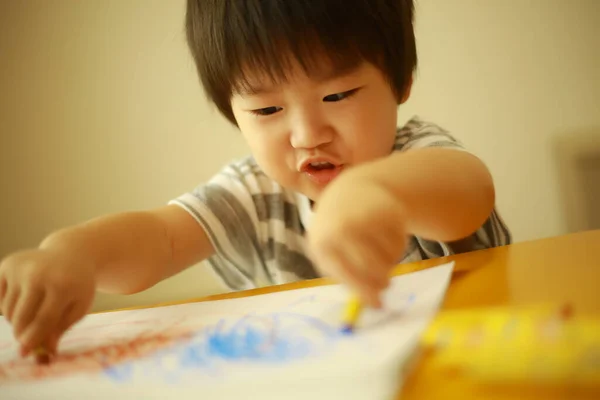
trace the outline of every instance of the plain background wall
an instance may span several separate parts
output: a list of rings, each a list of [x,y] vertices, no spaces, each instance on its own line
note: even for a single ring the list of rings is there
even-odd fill
[[[244,155],[248,151],[239,134],[205,101],[183,38],[184,1],[144,0],[36,0],[20,1],[0,0],[0,222],[0,257],[23,247],[34,246],[52,230],[106,213],[159,206],[205,180],[231,159]],[[417,0],[417,36],[420,64],[411,100],[399,110],[402,123],[415,113],[446,127],[489,165],[497,185],[498,206],[518,242],[584,229],[571,221],[586,221],[586,211],[577,205],[586,200],[597,173],[589,173],[577,184],[578,167],[598,166],[598,162],[580,162],[580,152],[600,158],[600,4],[597,0]],[[140,294],[129,297],[98,295],[95,310],[199,296],[224,290],[203,263]],[[561,143],[568,143],[566,154]]]

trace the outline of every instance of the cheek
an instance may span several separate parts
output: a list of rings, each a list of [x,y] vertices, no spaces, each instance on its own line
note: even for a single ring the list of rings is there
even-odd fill
[[[360,109],[355,110],[353,122],[349,129],[353,132],[352,143],[354,150],[354,155],[357,161],[365,161],[384,156],[390,153],[393,147],[395,141],[397,122],[397,109],[395,101],[378,101],[374,99],[372,101],[363,103]]]
[[[254,140],[250,145],[250,149],[254,157],[259,164],[268,174],[281,163],[284,158],[281,151],[276,151],[277,147],[276,143],[272,143],[268,140]]]
[[[286,141],[281,132],[277,132],[274,127],[264,126],[266,124],[254,123],[238,123],[243,136],[247,143],[254,158],[264,172],[271,178],[281,183],[286,180],[286,176],[290,173],[288,164],[288,160],[290,153],[289,141]]]
[[[234,106],[233,109],[238,126],[253,156],[257,163],[268,177],[285,186],[293,185],[295,177],[294,166],[293,151],[290,144],[285,125],[283,121],[271,121],[265,122],[240,110]]]

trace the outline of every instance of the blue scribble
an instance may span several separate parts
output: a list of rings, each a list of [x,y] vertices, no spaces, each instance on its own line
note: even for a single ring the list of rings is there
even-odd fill
[[[184,376],[185,372],[195,371],[212,376],[225,376],[235,364],[259,364],[267,365],[291,363],[298,360],[321,355],[334,350],[337,340],[348,340],[352,335],[352,330],[345,330],[336,324],[332,325],[319,318],[292,311],[297,306],[314,301],[314,296],[307,296],[284,306],[279,312],[264,314],[248,314],[234,321],[222,319],[215,324],[192,332],[171,345],[143,358],[106,368],[105,373],[112,381],[118,383],[131,382],[141,375],[146,379],[157,379],[170,384],[175,384]],[[412,293],[405,298],[403,312],[416,303],[416,295]]]
[[[191,344],[192,345],[183,346],[179,351],[179,364],[183,367],[192,368],[196,368],[208,366],[207,356],[206,351],[202,346]]]
[[[326,324],[316,318],[290,313],[278,313],[267,317],[247,316],[238,321],[231,329],[227,330],[224,326],[225,321],[220,321],[216,328],[208,332],[207,337],[208,355],[232,361],[237,360],[270,361],[268,362],[284,361],[304,356],[310,352],[311,342],[305,335],[307,328],[316,329],[320,339],[325,340],[332,337],[333,330]],[[282,319],[286,320],[284,326]],[[297,332],[304,331],[302,335]]]
[[[131,379],[133,375],[133,366],[130,362],[125,364],[122,364],[105,368],[104,371],[107,376],[113,380],[118,382],[122,382],[127,381]]]
[[[289,312],[280,312],[266,315],[249,314],[232,323],[222,319],[213,326],[196,331],[189,337],[167,348],[158,351],[146,359],[127,362],[118,366],[105,369],[107,376],[117,383],[134,380],[134,365],[145,370],[145,377],[159,377],[170,382],[176,382],[175,374],[188,370],[200,370],[208,374],[213,375],[226,368],[228,364],[239,363],[285,363],[330,351],[332,342],[345,336],[338,329],[315,317]]]
[[[246,323],[242,324],[238,323],[230,331],[224,330],[219,325],[214,332],[210,332],[207,339],[208,353],[212,356],[218,357],[230,360],[243,359],[253,359],[284,358],[286,345],[285,341],[280,338],[274,337],[260,327],[254,326]]]
[[[354,330],[352,326],[348,324],[345,325],[344,324],[340,330],[340,333],[346,336],[350,335],[352,334]]]

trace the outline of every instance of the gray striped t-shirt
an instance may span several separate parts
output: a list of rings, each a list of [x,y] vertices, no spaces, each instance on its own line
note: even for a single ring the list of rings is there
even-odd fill
[[[214,246],[216,252],[208,261],[227,286],[235,291],[320,277],[306,255],[304,233],[310,222],[311,212],[310,200],[306,196],[284,188],[267,176],[250,156],[239,161],[229,164],[208,182],[170,202],[184,208],[202,225]],[[437,146],[463,149],[462,145],[446,131],[436,125],[414,117],[404,126],[398,129],[393,151],[405,151],[412,149]],[[509,244],[512,237],[495,209],[491,216],[479,230],[473,234],[470,251]],[[399,262],[405,263],[454,254],[452,250],[446,243],[430,241],[411,236],[405,255]]]

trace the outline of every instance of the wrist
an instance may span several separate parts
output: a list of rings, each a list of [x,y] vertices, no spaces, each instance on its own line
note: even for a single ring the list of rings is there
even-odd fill
[[[79,265],[84,264],[90,267],[95,275],[100,262],[95,255],[90,249],[92,246],[86,238],[86,235],[77,228],[69,228],[62,230],[56,231],[45,238],[39,245],[40,250],[59,253],[68,257],[82,260],[82,263],[74,263]]]
[[[367,191],[374,200],[388,211],[399,224],[402,224],[402,229],[409,234],[414,234],[411,229],[413,224],[410,211],[409,204],[402,195],[402,190],[398,187],[391,188],[385,181],[378,179],[366,169],[357,168],[347,175],[346,185],[351,185],[355,188],[360,188],[361,191]]]
[[[359,185],[372,188],[368,190],[383,192],[387,198],[388,196],[395,205],[394,207],[402,211],[405,218],[408,218],[410,213],[409,201],[411,193],[410,189],[406,190],[405,185],[402,184],[401,179],[394,180],[394,184],[392,186],[389,181],[381,177],[377,172],[382,167],[377,163],[373,163],[357,168],[351,172],[355,175],[350,178]]]

